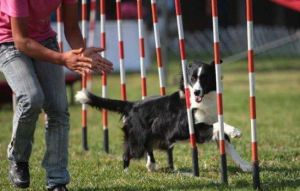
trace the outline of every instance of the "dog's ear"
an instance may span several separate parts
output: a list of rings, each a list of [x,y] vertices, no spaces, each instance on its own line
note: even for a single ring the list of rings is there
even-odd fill
[[[193,63],[187,63],[185,66],[187,74],[188,72],[189,74],[192,68]]]
[[[215,63],[214,59],[213,61],[211,61],[210,65],[214,65]],[[221,61],[220,59],[220,63],[223,63],[222,59]]]

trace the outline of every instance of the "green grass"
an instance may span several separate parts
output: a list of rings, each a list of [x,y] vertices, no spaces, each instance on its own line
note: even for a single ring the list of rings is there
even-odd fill
[[[196,178],[181,172],[191,172],[191,158],[190,147],[188,143],[180,143],[176,145],[174,152],[174,158],[177,171],[173,173],[164,171],[163,167],[167,166],[165,153],[156,150],[155,154],[159,167],[158,172],[148,173],[145,167],[145,160],[132,160],[129,173],[122,172],[122,139],[121,125],[118,115],[109,113],[110,154],[103,153],[102,140],[101,113],[95,110],[90,109],[88,115],[88,126],[89,152],[83,152],[81,144],[81,122],[80,105],[70,106],[71,122],[69,157],[69,168],[72,179],[68,187],[72,190],[194,190],[252,190],[252,184],[251,173],[245,173],[240,170],[228,159],[229,186],[220,184],[219,157],[215,144],[198,145],[199,151],[200,177]],[[274,59],[270,62],[266,59],[256,59],[257,72],[256,77],[258,143],[262,186],[263,190],[300,190],[300,184],[300,88],[300,59],[295,58],[291,59],[284,58],[280,59]],[[224,75],[224,115],[225,121],[241,129],[243,133],[243,138],[231,140],[244,159],[251,160],[248,97],[248,83],[247,64],[242,61],[234,64],[223,65]],[[30,190],[45,190],[45,173],[41,166],[45,145],[44,139],[43,118],[41,115],[35,135],[35,143],[30,161],[31,183]],[[16,190],[10,184],[7,177],[8,167],[8,162],[6,158],[6,149],[10,139],[12,110],[8,105],[0,109],[0,122],[1,126],[0,141],[0,190]],[[134,100],[141,99],[139,74],[132,73],[127,75],[128,91],[128,100]],[[180,65],[179,61],[173,62],[168,67],[168,93],[176,90]],[[148,76],[148,95],[157,95],[159,91],[157,76],[153,67]],[[115,74],[108,77],[110,97],[119,98],[119,76]],[[96,77],[94,81],[94,92],[100,95],[100,78]]]

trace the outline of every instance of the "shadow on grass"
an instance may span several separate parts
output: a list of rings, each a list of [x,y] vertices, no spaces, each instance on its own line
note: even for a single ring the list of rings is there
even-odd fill
[[[148,185],[110,185],[90,187],[80,187],[73,190],[81,191],[99,191],[104,190],[108,191],[119,190],[125,191],[148,190],[154,191],[173,190],[232,190],[241,189],[252,190],[252,182],[251,178],[244,179],[244,178],[240,180],[231,173],[237,172],[241,172],[241,170],[234,166],[228,166],[229,180],[234,180],[227,185],[219,183],[219,179],[207,179],[206,176],[207,173],[218,172],[218,169],[200,169],[200,177],[190,182],[183,181],[171,182],[167,181],[163,183],[161,182],[156,184]],[[295,190],[300,187],[300,177],[298,176],[300,172],[300,168],[298,167],[293,168],[277,167],[267,167],[265,166],[261,168],[261,190],[287,190],[291,189]],[[157,173],[180,174],[186,176],[192,176],[192,170],[189,168],[180,168],[173,171],[167,168],[159,168]]]
[[[118,186],[94,188],[79,188],[75,190],[82,191],[96,191],[103,190],[107,191],[109,190],[128,191],[147,190],[155,191],[172,190],[192,190],[207,189],[220,188],[221,186],[220,184],[214,183],[204,184],[199,181],[199,183],[193,184],[183,185],[182,183],[181,185],[175,184],[167,184],[163,185],[163,188],[158,188],[152,187],[146,186],[148,187],[142,186]]]
[[[192,171],[190,168],[183,168],[175,169],[175,170],[168,167],[160,167],[162,168],[158,168],[155,173],[161,173],[176,174],[181,174],[185,175],[188,174],[192,175],[193,172]]]
[[[170,183],[171,182],[166,182],[165,184],[161,185],[154,184],[153,186],[146,186],[140,185],[142,186],[131,185],[133,186],[126,185],[122,186],[120,185],[108,187],[84,188],[78,188],[75,190],[82,191],[111,190],[133,191],[142,190],[160,191],[169,190],[221,190],[225,189],[226,190],[234,190],[235,187],[232,186],[219,183],[219,179],[213,180],[214,179],[208,180],[205,176],[205,174],[211,172],[211,170],[207,169],[202,169],[200,172],[200,177],[194,178],[198,180],[198,181],[189,182],[189,183],[179,181]],[[160,173],[177,174],[181,174],[181,175],[193,178],[193,171],[189,168],[181,168],[174,170],[172,170],[166,167],[162,167],[164,168],[160,168],[155,172]],[[251,183],[247,182],[245,182],[240,185],[240,188],[251,187]],[[236,168],[233,169],[237,170]]]

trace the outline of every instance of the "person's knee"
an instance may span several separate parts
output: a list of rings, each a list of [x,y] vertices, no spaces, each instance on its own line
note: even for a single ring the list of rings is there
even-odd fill
[[[44,103],[44,96],[43,92],[39,91],[31,91],[26,93],[25,93],[18,96],[18,101],[21,107],[23,112],[29,114],[33,114],[40,113]]]
[[[44,108],[48,118],[48,122],[52,124],[54,123],[56,124],[58,123],[63,126],[68,126],[69,120],[68,104],[67,101],[59,100],[61,101],[49,102],[45,103],[45,107]]]

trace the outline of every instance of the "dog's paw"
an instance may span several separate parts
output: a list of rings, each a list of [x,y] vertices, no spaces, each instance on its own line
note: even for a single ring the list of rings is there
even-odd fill
[[[240,138],[242,135],[241,131],[236,128],[235,127],[232,131],[231,130],[229,134],[231,138]]]
[[[147,161],[146,167],[148,170],[148,172],[152,172],[156,171],[156,163],[148,162]]]
[[[244,172],[252,172],[252,166],[248,163],[244,162],[246,163],[240,165],[241,170]]]
[[[242,135],[241,131],[233,126],[230,125],[226,123],[224,123],[224,132],[232,138],[240,138]]]
[[[124,173],[128,174],[129,172],[129,168],[126,168],[122,171],[124,171]]]

